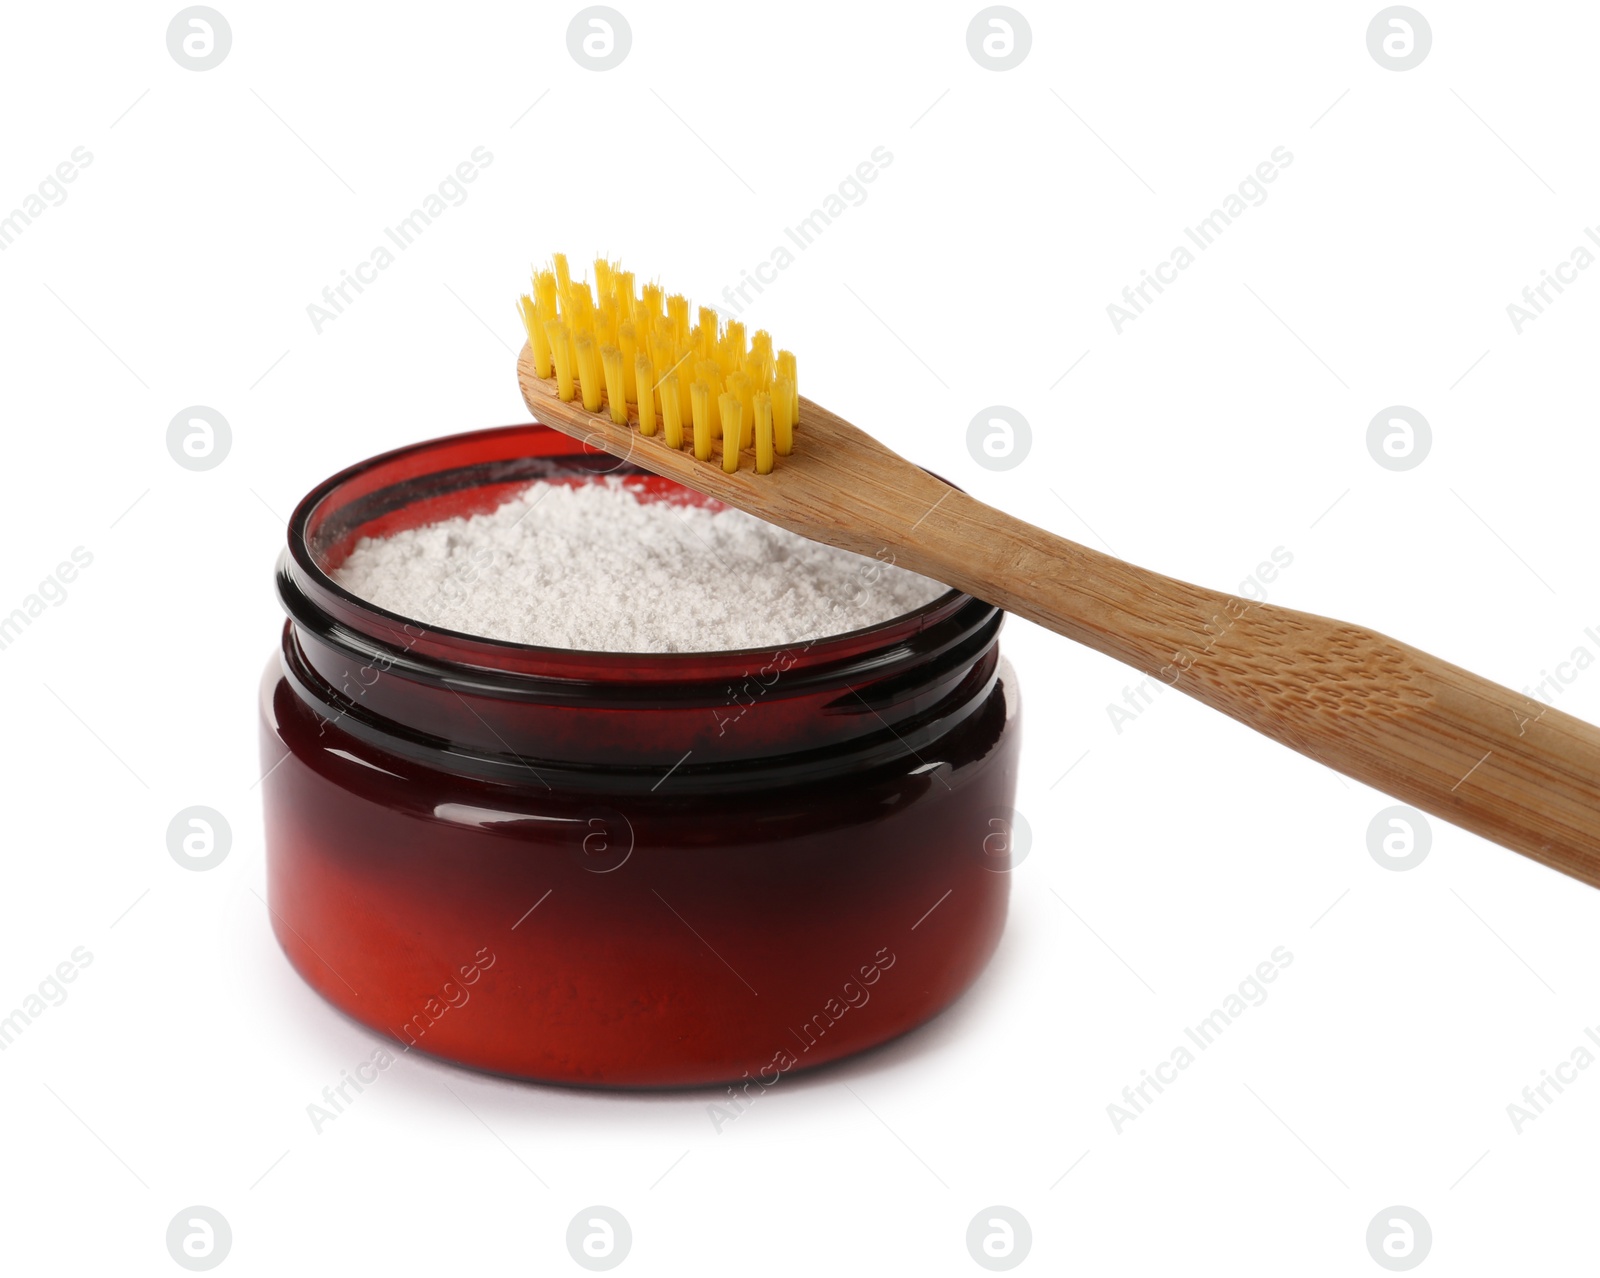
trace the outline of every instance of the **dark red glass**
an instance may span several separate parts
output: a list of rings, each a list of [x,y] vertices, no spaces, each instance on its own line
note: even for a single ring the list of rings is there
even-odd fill
[[[277,938],[299,974],[337,1008],[401,1044],[484,1070],[540,1080],[631,1087],[761,1083],[880,1044],[937,1014],[975,979],[999,941],[1009,892],[1009,832],[1019,734],[1015,685],[998,652],[999,610],[955,591],[883,625],[784,649],[661,655],[582,652],[505,643],[422,626],[357,599],[329,577],[358,539],[495,508],[534,480],[582,484],[613,475],[651,501],[707,502],[673,482],[635,471],[539,425],[458,435],[385,454],[326,480],[296,508],[276,582],[289,621],[260,688],[270,907]],[[876,568],[867,564],[859,588],[870,591]]]

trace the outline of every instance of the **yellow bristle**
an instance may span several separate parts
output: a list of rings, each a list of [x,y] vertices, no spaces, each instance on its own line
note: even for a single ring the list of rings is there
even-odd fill
[[[642,283],[618,261],[595,257],[593,280],[573,280],[566,255],[553,254],[548,268],[533,271],[531,291],[517,299],[534,375],[554,380],[556,392],[565,403],[579,399],[588,413],[606,412],[613,426],[627,428],[636,404],[640,436],[661,438],[667,448],[691,447],[697,460],[710,461],[721,439],[719,461],[729,475],[739,471],[741,452],[753,450],[756,473],[771,474],[778,458],[793,452],[800,402],[794,353],[775,351],[772,334],[763,328],[750,332],[743,320],[724,321],[713,306],[693,308],[685,294],[667,294],[659,282]]]
[[[713,360],[703,359],[696,364],[696,377],[708,387],[709,400],[708,417],[714,439],[720,434],[720,396],[724,386],[721,369]]]
[[[762,360],[757,362],[749,372],[757,390],[765,391],[770,394],[773,388],[775,373],[774,364],[769,360]]]
[[[775,381],[772,401],[775,449],[779,455],[789,456],[793,448],[793,432],[795,423],[794,402],[794,384],[791,378],[781,375]]]
[[[761,474],[771,473],[774,464],[775,438],[771,396],[764,391],[756,394],[753,399],[754,431],[754,442],[756,457],[756,473]]]
[[[724,427],[722,442],[722,467],[725,473],[735,473],[739,467],[740,442],[743,434],[742,421],[742,406],[737,396],[731,392],[725,392],[718,399]]]
[[[603,381],[598,350],[591,334],[585,333],[576,338],[577,374],[584,408],[592,413],[598,411],[603,401]]]
[[[548,270],[541,270],[534,275],[534,299],[542,315],[549,311],[545,318],[555,318],[559,293],[558,282],[553,272]]]
[[[666,444],[675,449],[681,449],[683,444],[682,423],[679,395],[679,379],[677,373],[669,373],[660,383],[662,426]]]
[[[578,318],[592,315],[593,307],[593,300],[587,281],[574,281],[560,294],[565,319],[569,326]]]
[[[553,371],[548,337],[538,316],[536,306],[532,298],[524,294],[519,300],[519,308],[533,357],[536,374],[542,378],[549,378]]]
[[[665,393],[663,386],[664,377],[675,368],[671,344],[664,333],[658,332],[651,335],[649,350],[652,373],[651,384],[655,390],[655,399],[658,415],[661,411]],[[641,349],[641,354],[646,353]]]
[[[742,368],[760,388],[770,389],[770,384],[775,374],[775,359],[772,353],[753,346],[743,361]]]
[[[651,383],[652,365],[648,356],[641,353],[634,357],[634,373],[635,383],[638,389],[638,405],[640,435],[651,436],[655,434],[656,426],[655,401]]]
[[[681,294],[670,294],[665,299],[667,315],[673,327],[672,335],[675,342],[684,343],[688,341],[690,331],[688,318],[689,304],[687,297]]]
[[[574,371],[578,377],[582,375],[577,359],[577,340],[580,335],[593,327],[593,307],[585,284],[574,284],[566,296],[567,312],[565,316]]]
[[[683,421],[692,423],[692,408],[690,396],[690,389],[693,378],[692,357],[694,352],[687,346],[680,343],[675,350],[675,357],[672,367],[674,371],[681,369],[680,386],[680,415]]]
[[[538,330],[547,335],[549,322],[558,319],[558,284],[555,274],[547,270],[536,273],[534,280],[534,298]],[[533,347],[537,357],[537,346],[530,340]],[[547,364],[554,368],[548,359]]]
[[[608,404],[612,421],[620,425],[628,425],[628,417],[623,355],[618,346],[607,344],[602,347],[600,352]]]
[[[551,346],[559,398],[569,403],[574,398],[573,375],[573,361],[567,328],[558,320],[549,320],[544,327]]]
[[[653,370],[652,384],[659,388],[667,373],[673,370],[675,363],[672,342],[665,332],[655,331],[650,336],[648,347]]]
[[[776,370],[778,378],[786,378],[790,385],[789,397],[790,401],[791,421],[798,422],[798,388],[796,358],[792,351],[780,350],[777,356]],[[780,453],[787,456],[787,450],[780,449]]]
[[[750,377],[742,371],[735,371],[729,375],[726,381],[727,388],[738,398],[742,412],[743,431],[740,443],[741,448],[750,447],[754,421],[753,398],[756,389]]]
[[[661,318],[663,312],[662,308],[664,292],[659,284],[647,283],[641,287],[641,301],[640,308],[650,319],[652,323]]]
[[[691,393],[694,455],[699,460],[709,460],[711,456],[711,410],[712,398],[710,389],[704,382],[696,381],[691,385]]]
[[[638,353],[637,330],[632,320],[623,320],[618,326],[618,344],[622,359],[626,399],[630,402],[639,402],[640,398],[636,373],[636,364]],[[644,385],[649,386],[648,377]]]

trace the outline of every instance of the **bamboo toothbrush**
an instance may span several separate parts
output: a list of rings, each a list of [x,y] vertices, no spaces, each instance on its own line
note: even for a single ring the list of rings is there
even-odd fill
[[[1600,887],[1600,729],[1372,630],[1183,583],[1055,536],[975,500],[896,454],[830,411],[798,395],[794,357],[704,307],[690,326],[687,300],[648,284],[636,295],[633,276],[604,261],[596,262],[596,292],[573,280],[559,255],[521,304],[529,339],[517,362],[522,393],[537,420],[803,536],[863,554],[881,555],[1110,655],[1334,769],[1585,882]]]

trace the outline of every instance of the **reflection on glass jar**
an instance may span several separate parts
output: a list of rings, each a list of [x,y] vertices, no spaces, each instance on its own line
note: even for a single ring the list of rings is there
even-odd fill
[[[999,610],[954,591],[884,625],[776,650],[674,654],[589,653],[504,643],[426,627],[355,599],[329,576],[358,540],[496,507],[536,480],[583,484],[618,475],[648,501],[707,500],[536,425],[469,433],[395,451],[349,469],[319,486],[296,509],[276,584],[289,618],[261,685],[263,767],[272,926],[293,967],[330,1003],[399,1044],[484,1070],[541,1080],[630,1088],[740,1082],[748,1090],[891,1039],[941,1011],[976,978],[997,944],[1006,913],[1010,841],[994,835],[1011,817],[1019,734],[1015,680],[998,655]]]

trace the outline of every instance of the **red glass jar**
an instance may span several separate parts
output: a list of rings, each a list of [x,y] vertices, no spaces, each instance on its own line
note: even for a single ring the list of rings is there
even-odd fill
[[[570,1083],[635,1087],[737,1082],[749,1089],[891,1039],[939,1012],[973,982],[996,946],[1007,909],[1010,823],[1019,736],[1015,685],[998,652],[999,610],[955,591],[884,625],[776,650],[674,654],[593,653],[506,643],[423,626],[359,600],[330,577],[357,540],[497,507],[534,480],[579,484],[614,475],[651,501],[709,501],[536,425],[472,432],[394,451],[335,475],[297,506],[276,580],[288,620],[260,689],[270,909],[278,941],[300,975],[333,1005],[399,1044],[499,1074]]]

